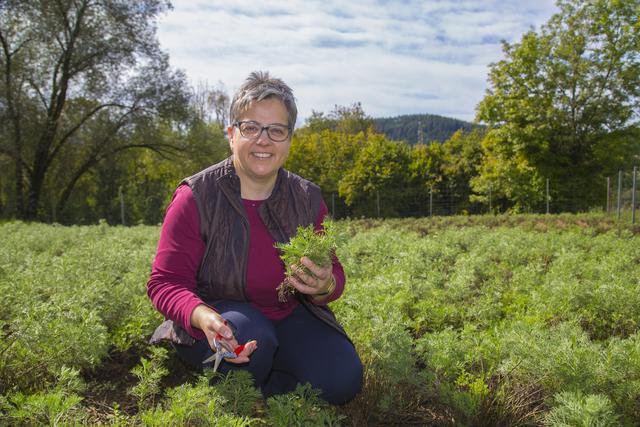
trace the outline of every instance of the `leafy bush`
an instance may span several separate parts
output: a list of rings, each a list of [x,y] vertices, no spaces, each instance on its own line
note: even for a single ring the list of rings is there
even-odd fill
[[[336,232],[351,236],[336,250],[348,277],[344,295],[331,306],[355,344],[365,368],[363,391],[351,404],[338,408],[328,406],[308,389],[263,402],[247,374],[235,373],[210,386],[205,376],[193,384],[191,378],[176,368],[161,381],[166,362],[161,354],[148,353],[147,338],[161,317],[149,303],[144,287],[158,234],[158,227],[66,227],[16,223],[0,224],[3,241],[0,265],[0,424],[62,424],[248,425],[281,423],[286,419],[327,424],[383,424],[393,420],[410,424],[525,425],[584,423],[577,413],[592,414],[592,420],[613,420],[612,425],[632,426],[640,423],[640,297],[636,289],[640,279],[640,236],[592,214],[580,216],[501,216],[335,222]],[[60,374],[65,369],[87,377],[112,353],[126,354],[139,378],[138,386],[123,381],[103,385],[124,399],[94,404],[91,391],[65,379],[73,374]],[[128,384],[134,395],[122,393]],[[141,403],[135,414],[134,398]]]
[[[224,407],[226,400],[215,387],[209,386],[209,380],[206,376],[202,376],[195,385],[186,384],[167,390],[166,401],[152,409],[139,413],[138,418],[144,426],[173,426],[196,425],[210,425],[236,427],[249,426],[253,424],[252,419],[248,417],[234,415],[225,411]]]
[[[167,359],[167,350],[161,347],[150,347],[151,359],[141,358],[140,363],[131,371],[139,380],[138,384],[131,388],[130,393],[137,398],[139,408],[146,408],[154,405],[155,398],[161,391],[160,380],[170,372],[163,366],[163,362]]]
[[[308,425],[319,426],[339,426],[343,417],[338,414],[335,409],[319,398],[319,392],[313,389],[308,383],[304,385],[298,385],[295,391],[287,394],[270,397],[267,401],[267,407],[266,420],[269,425],[278,426],[283,426],[287,425],[296,426],[304,426]]]
[[[567,391],[559,393],[554,397],[554,405],[551,410],[545,417],[545,424],[554,427],[612,427],[620,425],[610,401],[606,396],[598,394],[584,395],[580,391],[572,392]]]
[[[66,425],[79,424],[85,422],[88,416],[80,404],[83,399],[79,394],[83,391],[84,385],[79,378],[79,371],[64,367],[58,373],[55,386],[32,394],[25,394],[21,392],[17,392],[9,396],[3,404],[8,424],[15,425]]]
[[[260,391],[254,387],[252,377],[249,372],[237,370],[230,372],[214,385],[217,392],[226,399],[224,406],[226,411],[239,416],[247,416],[252,414],[256,408],[256,404],[262,397]]]

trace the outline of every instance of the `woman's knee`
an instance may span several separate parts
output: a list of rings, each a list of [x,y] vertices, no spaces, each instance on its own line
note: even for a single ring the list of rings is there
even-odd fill
[[[353,357],[349,360],[343,360],[343,362],[326,372],[316,376],[313,386],[321,390],[321,397],[328,402],[335,405],[345,404],[351,400],[361,391],[363,378],[363,366],[355,351]]]
[[[221,367],[221,372],[226,372],[232,370],[246,370],[251,372],[257,385],[261,385],[266,379],[272,367],[274,355],[278,346],[277,338],[273,324],[256,309],[248,303],[229,301],[224,301],[213,305],[214,307],[226,320],[230,321],[235,332],[235,337],[240,345],[252,340],[257,340],[257,349],[252,353],[248,364],[236,365],[226,361]]]
[[[245,302],[229,301],[221,301],[214,304],[213,306],[220,314],[224,318],[231,323],[232,328],[237,341],[241,344],[251,340],[257,340],[259,345],[266,349],[273,347],[277,347],[277,338],[275,330],[270,320],[265,317],[262,313],[250,304]]]

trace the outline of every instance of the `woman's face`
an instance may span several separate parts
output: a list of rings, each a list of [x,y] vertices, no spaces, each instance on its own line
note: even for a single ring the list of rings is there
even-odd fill
[[[242,183],[250,180],[253,185],[272,185],[275,181],[278,169],[283,165],[288,155],[292,136],[281,142],[275,142],[270,139],[266,130],[262,131],[258,137],[248,138],[242,136],[238,127],[230,126],[228,132],[231,149],[234,155],[234,165]],[[275,124],[288,126],[288,113],[283,103],[278,98],[268,98],[261,101],[253,102],[248,110],[242,115],[238,121],[251,121],[256,122],[261,126],[273,125]]]

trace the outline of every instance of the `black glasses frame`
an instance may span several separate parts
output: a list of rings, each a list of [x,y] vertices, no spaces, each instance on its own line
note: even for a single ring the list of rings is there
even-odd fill
[[[264,126],[258,122],[250,120],[243,121],[238,121],[232,124],[233,126],[238,128],[242,136],[246,138],[251,138],[255,139],[259,138],[262,132],[266,130],[269,138],[270,139],[275,142],[283,142],[287,140],[291,134],[292,130],[290,126],[286,126],[279,124],[272,124]],[[260,128],[260,132],[254,136],[249,136],[245,135],[242,129],[241,125],[246,123],[256,124],[255,125]],[[284,128],[288,131],[286,136],[282,139],[277,139],[272,137],[270,130],[273,128]]]

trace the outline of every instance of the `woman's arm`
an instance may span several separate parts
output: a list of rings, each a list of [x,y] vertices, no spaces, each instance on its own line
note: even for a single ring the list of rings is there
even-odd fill
[[[204,334],[198,329],[193,327],[191,323],[191,315],[197,306],[204,303],[196,294],[196,277],[200,261],[204,253],[205,245],[200,234],[200,220],[198,210],[190,188],[183,184],[175,192],[172,200],[167,209],[161,232],[156,255],[152,267],[152,271],[147,286],[147,292],[153,304],[165,317],[174,321],[187,331],[190,335],[197,339],[205,338]]]

